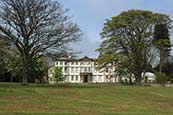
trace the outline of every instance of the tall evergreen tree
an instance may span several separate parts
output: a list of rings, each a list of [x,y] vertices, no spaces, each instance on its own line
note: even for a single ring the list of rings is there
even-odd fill
[[[163,23],[160,23],[156,25],[154,31],[155,29],[154,34],[154,41],[153,39],[154,44],[159,51],[160,62],[159,63],[159,71],[162,72],[162,66],[164,66],[164,65],[169,63],[169,58],[171,49],[171,45],[169,32],[169,25],[170,27],[169,23],[165,23],[167,22]]]

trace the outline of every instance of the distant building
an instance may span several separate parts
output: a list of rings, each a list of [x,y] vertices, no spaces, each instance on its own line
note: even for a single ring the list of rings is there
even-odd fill
[[[107,67],[100,69],[99,68],[96,63],[96,59],[90,58],[86,57],[80,58],[78,59],[69,57],[67,58],[62,58],[56,61],[55,64],[55,68],[57,66],[61,68],[62,68],[64,80],[64,82],[71,83],[112,83],[119,82],[119,78],[114,75],[115,68],[112,66]],[[51,71],[54,67],[52,67],[49,71],[49,81],[50,83],[54,81],[51,81],[51,77],[52,75]]]

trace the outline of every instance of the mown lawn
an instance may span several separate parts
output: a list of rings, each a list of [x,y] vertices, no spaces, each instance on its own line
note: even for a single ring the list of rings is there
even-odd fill
[[[9,91],[9,84],[0,83],[0,114],[3,115],[173,115],[173,88],[159,87],[153,87],[131,86],[126,86],[104,85],[70,85],[50,86],[45,84],[39,85],[35,85],[31,84],[24,87],[19,84],[13,84],[12,92]]]

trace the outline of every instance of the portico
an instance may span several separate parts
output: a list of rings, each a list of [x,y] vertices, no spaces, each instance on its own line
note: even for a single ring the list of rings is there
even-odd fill
[[[91,83],[92,81],[92,73],[80,73],[81,81],[83,83]]]

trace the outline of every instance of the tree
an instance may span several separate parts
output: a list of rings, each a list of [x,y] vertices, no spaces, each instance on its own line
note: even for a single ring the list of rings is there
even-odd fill
[[[8,53],[6,52],[7,50],[8,48],[9,50],[10,44],[9,42],[4,40],[5,39],[0,38],[0,54],[1,56]]]
[[[6,39],[12,43],[12,46],[17,48],[20,54],[22,61],[22,67],[23,73],[22,71],[23,78],[22,82],[25,86],[28,82],[28,79],[30,75],[30,63],[32,59],[39,55],[40,56],[44,55],[47,52],[54,52],[59,51],[65,48],[68,43],[78,41],[81,34],[80,30],[76,24],[71,21],[71,20],[66,14],[68,10],[64,10],[61,5],[57,1],[49,0],[1,0],[0,9],[0,38]]]
[[[10,73],[11,77],[11,81],[10,79],[11,83],[13,80],[13,78],[17,78],[20,82],[21,78],[22,64],[20,55],[18,54],[20,53],[15,50],[17,49],[13,49],[13,51],[9,52],[7,57],[6,55],[4,62],[6,63],[4,63],[6,71],[6,72]],[[43,77],[45,74],[46,69],[44,68],[43,63],[43,59],[41,58],[37,58],[37,57],[33,59],[30,63],[31,63],[30,66],[31,66],[30,69],[31,67],[29,82],[35,82],[36,79],[41,81]]]
[[[164,73],[156,72],[155,75],[156,75],[156,79],[157,83],[161,83],[159,84],[164,85],[167,81],[168,78],[166,74]]]
[[[9,53],[8,54],[9,50],[10,44],[9,42],[4,40],[5,39],[0,38],[0,75],[3,75],[4,74],[6,70],[5,69],[5,60],[7,56]]]
[[[159,71],[162,72],[162,66],[164,66],[164,64],[168,64],[169,63],[169,59],[171,48],[171,44],[169,36],[170,36],[169,33],[170,24],[169,21],[165,21],[164,23],[157,24],[155,27],[154,35],[154,39],[153,42],[156,47],[159,51],[160,62],[159,63]]]
[[[57,82],[62,81],[63,81],[64,77],[63,79],[62,73],[62,69],[59,67],[55,67],[54,69],[53,67],[52,76],[52,80]]]
[[[13,52],[11,51],[10,54],[9,52],[7,57],[6,55],[5,64],[5,68],[7,71],[8,72],[11,74],[10,83],[10,93],[12,90],[12,86],[13,78],[18,76],[19,78],[20,76],[22,67],[21,69],[21,60],[19,55],[16,51],[16,53],[13,53],[15,52],[15,48]]]
[[[173,60],[172,62],[173,58],[170,58],[168,63],[163,64],[162,67],[162,73],[166,74],[166,76],[167,76],[169,81],[172,81],[173,79]],[[160,65],[158,65],[155,67],[155,71],[160,72]]]
[[[22,63],[21,65],[21,59],[19,54],[15,51],[11,52],[7,55],[9,56],[6,56],[5,63],[5,67],[8,73],[9,72],[11,75],[11,81],[12,83],[12,78],[16,76],[20,76],[22,68],[21,67]]]
[[[2,75],[3,76],[5,72],[5,65],[4,67],[5,64],[5,60],[4,62],[5,56],[2,54],[0,54],[0,77]]]
[[[40,84],[41,82],[42,81],[45,74],[46,68],[44,68],[43,63],[43,59],[41,58],[35,58],[32,62],[31,77],[30,81],[31,79],[31,81],[35,82],[36,79],[39,80]]]
[[[156,51],[154,47],[153,46],[153,28],[155,27],[156,23],[156,22],[160,22],[164,19],[170,20],[169,19],[169,17],[163,14],[157,14],[149,11],[137,10],[130,10],[128,11],[123,12],[119,15],[114,17],[113,16],[111,20],[107,20],[105,24],[104,25],[103,32],[101,33],[102,39],[102,43],[98,51],[99,51],[101,56],[100,57],[104,56],[105,54],[110,56],[112,61],[116,64],[114,65],[120,65],[126,69],[132,74],[135,76],[137,84],[140,84],[142,76],[142,73],[145,73],[148,68],[148,65],[152,65],[153,62],[156,57]],[[101,63],[105,63],[104,61]]]

